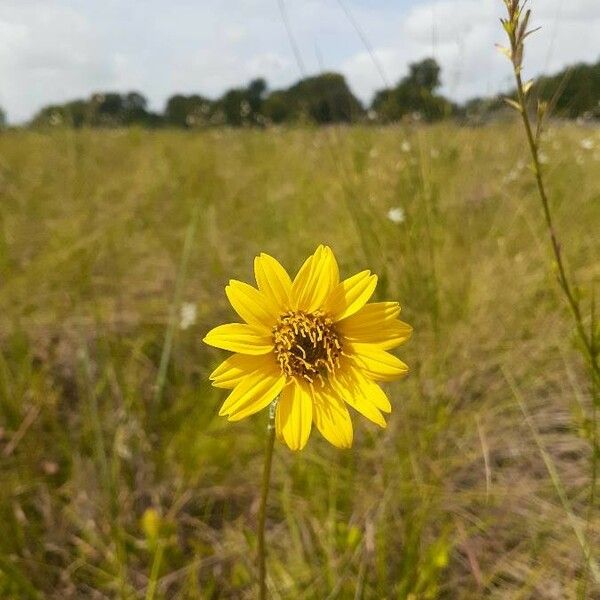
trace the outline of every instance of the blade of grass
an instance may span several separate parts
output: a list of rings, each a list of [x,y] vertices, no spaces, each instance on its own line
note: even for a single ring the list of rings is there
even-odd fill
[[[198,226],[200,211],[200,204],[198,201],[193,211],[191,219],[188,225],[185,238],[179,267],[176,278],[174,294],[169,313],[168,322],[155,384],[152,411],[156,411],[160,405],[162,400],[168,366],[170,359],[177,322],[177,317],[186,278],[189,261]]]

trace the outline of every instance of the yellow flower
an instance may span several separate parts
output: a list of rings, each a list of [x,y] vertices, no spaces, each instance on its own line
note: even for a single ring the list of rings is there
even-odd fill
[[[398,319],[401,307],[395,302],[367,303],[375,290],[377,277],[366,270],[340,282],[337,261],[329,247],[319,246],[314,254],[306,260],[293,281],[277,260],[266,254],[255,257],[254,270],[258,288],[232,279],[225,291],[232,306],[245,323],[224,324],[213,329],[204,338],[205,344],[235,352],[210,375],[213,386],[232,390],[218,413],[232,421],[238,421],[267,407],[278,397],[275,421],[277,434],[293,451],[305,447],[313,423],[329,442],[340,448],[351,447],[353,435],[352,424],[346,404],[380,426],[387,426],[382,414],[392,410],[388,398],[377,382],[393,380],[407,374],[408,366],[387,351],[409,339],[413,328]]]

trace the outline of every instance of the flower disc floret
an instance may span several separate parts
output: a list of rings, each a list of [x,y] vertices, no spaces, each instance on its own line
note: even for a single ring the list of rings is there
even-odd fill
[[[276,357],[283,374],[292,377],[303,379],[311,384],[318,380],[324,386],[329,375],[333,374],[336,369],[340,367],[340,359],[342,352],[342,345],[340,337],[334,326],[333,320],[322,312],[307,313],[302,311],[290,311],[283,314],[273,329],[273,341]]]

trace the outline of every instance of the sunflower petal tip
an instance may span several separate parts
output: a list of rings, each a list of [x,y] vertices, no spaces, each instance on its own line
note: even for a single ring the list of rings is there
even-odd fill
[[[306,441],[302,442],[293,443],[293,445],[288,445],[289,449],[296,453],[301,451],[304,449],[306,445]]]

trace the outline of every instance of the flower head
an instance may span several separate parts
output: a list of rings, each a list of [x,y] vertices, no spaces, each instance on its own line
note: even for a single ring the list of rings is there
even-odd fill
[[[321,246],[306,260],[293,281],[277,260],[266,254],[255,257],[254,268],[258,288],[233,279],[226,288],[226,294],[234,309],[245,322],[222,325],[211,330],[203,340],[209,345],[234,352],[210,376],[214,386],[232,390],[218,413],[232,421],[238,421],[267,407],[278,397],[275,422],[278,437],[295,451],[305,447],[313,424],[330,443],[340,448],[351,447],[353,431],[347,404],[381,427],[387,426],[383,414],[391,411],[390,402],[378,382],[396,379],[406,374],[409,367],[388,351],[410,338],[412,327],[398,319],[401,307],[395,302],[368,303],[376,287],[377,277],[366,270],[340,282],[337,263],[330,248]]]

